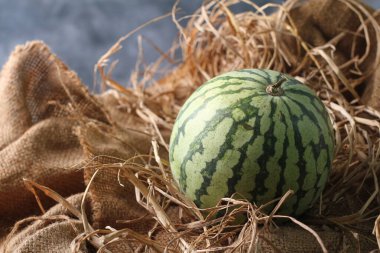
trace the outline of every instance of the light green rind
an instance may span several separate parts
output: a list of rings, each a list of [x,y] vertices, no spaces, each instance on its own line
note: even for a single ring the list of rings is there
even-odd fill
[[[222,197],[229,196],[235,192],[258,204],[263,204],[284,194],[290,188],[296,193],[285,204],[281,210],[282,213],[300,215],[318,199],[326,183],[332,163],[334,148],[333,130],[326,110],[321,102],[309,88],[288,76],[288,80],[282,84],[284,96],[272,96],[265,93],[266,86],[275,83],[281,77],[278,72],[266,70],[243,70],[228,73],[212,79],[196,90],[183,106],[174,125],[170,145],[170,163],[174,178],[188,197],[201,207],[209,207],[215,205]]]

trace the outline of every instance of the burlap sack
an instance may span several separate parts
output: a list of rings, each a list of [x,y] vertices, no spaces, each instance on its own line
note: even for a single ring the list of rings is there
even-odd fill
[[[58,204],[40,217],[32,217],[19,221],[20,231],[14,229],[7,239],[2,245],[1,250],[7,252],[72,252],[71,249],[74,248],[72,243],[83,231],[83,224],[78,220],[73,217],[72,213],[60,204]],[[84,194],[80,193],[67,198],[67,201],[77,209],[79,210],[83,196]],[[85,247],[80,247],[81,252],[88,252]],[[89,209],[89,203],[87,200],[86,203],[87,209]]]
[[[356,57],[363,56],[358,65],[358,69],[367,80],[356,87],[357,92],[362,94],[362,102],[379,110],[380,106],[379,98],[380,96],[379,74],[380,72],[378,55],[380,51],[379,35],[375,33],[373,26],[368,25],[368,38],[355,36],[355,33],[363,29],[362,23],[365,18],[365,14],[372,14],[376,11],[361,3],[359,8],[361,12],[356,11],[354,7],[359,1],[351,1],[309,0],[307,3],[293,8],[290,14],[292,18],[300,36],[313,47],[317,47],[322,46],[329,42],[336,40],[333,44],[335,47],[333,52],[334,56],[334,62],[339,66]],[[380,23],[380,17],[377,13],[371,20],[366,20],[366,24],[376,23]],[[357,45],[353,48],[353,44]],[[355,77],[354,73],[351,77]]]
[[[0,153],[1,182],[0,201],[1,227],[3,232],[2,241],[10,226],[17,220],[32,214],[39,214],[38,206],[34,196],[24,186],[23,177],[52,188],[64,197],[84,190],[83,162],[100,155],[95,161],[104,163],[116,161],[110,158],[127,159],[140,153],[147,154],[151,146],[151,135],[136,132],[144,128],[143,121],[118,108],[116,96],[111,93],[100,96],[98,102],[90,96],[76,75],[71,71],[41,42],[32,42],[16,49],[3,69],[1,76],[1,116],[1,142],[2,149]],[[103,228],[107,225],[117,228],[121,227],[116,220],[131,220],[149,214],[136,202],[133,185],[124,181],[124,188],[119,185],[114,168],[101,172],[90,189],[91,205],[89,218],[95,228]],[[68,244],[83,231],[78,220],[62,220],[61,216],[54,220],[55,216],[62,213],[54,211],[56,207],[40,217],[41,221],[37,221],[18,233],[14,233],[7,241],[3,250],[7,252],[35,252],[36,248],[40,252],[60,252],[64,249],[69,252]],[[154,221],[148,216],[146,224],[139,224],[131,227],[136,231],[145,233],[152,228]],[[39,196],[45,208],[49,208],[54,202],[39,192]],[[104,112],[108,107],[114,125],[112,125]],[[92,168],[87,168],[85,175],[87,181],[91,178]],[[134,244],[127,240],[128,249]],[[69,229],[72,223],[77,230]],[[76,205],[80,200],[75,196]],[[116,247],[126,247],[123,243]],[[109,246],[115,248],[115,243]],[[137,247],[142,245],[135,243]]]
[[[26,178],[50,187],[65,197],[84,191],[84,186],[90,184],[85,210],[91,225],[96,229],[104,229],[106,225],[116,229],[132,230],[104,247],[99,252],[132,252],[151,248],[162,252],[169,242],[174,241],[177,235],[165,230],[136,199],[135,188],[119,165],[131,160],[141,165],[147,162],[132,157],[152,154],[151,139],[161,140],[152,124],[156,123],[163,134],[163,139],[167,141],[170,133],[166,124],[149,118],[149,113],[141,111],[139,96],[108,92],[96,97],[89,95],[77,76],[70,70],[40,42],[33,42],[17,48],[0,73],[0,224],[3,234],[0,244],[4,252],[71,252],[83,234],[83,223],[59,205],[25,223],[6,238],[4,236],[16,221],[32,215],[39,215],[40,211],[33,195],[25,188],[22,179]],[[322,45],[340,33],[345,33],[337,45],[334,59],[338,65],[351,57],[352,33],[356,32],[360,24],[358,16],[349,6],[341,1],[327,0],[310,0],[294,6],[291,15],[302,38],[314,47]],[[320,252],[320,246],[312,235],[295,226],[287,226],[268,233],[262,232],[256,248],[264,252]],[[170,75],[145,92],[152,100],[144,101],[146,108],[165,118],[178,112],[176,105],[182,103],[195,87],[188,86],[171,86]],[[360,249],[364,252],[377,248],[371,236],[371,227],[365,228],[371,241],[325,227],[317,227],[316,230],[330,252],[356,252]],[[378,109],[379,85],[375,80],[379,71],[372,72],[377,63],[370,56],[378,52],[376,37],[370,35],[371,43],[370,54],[360,66],[362,71],[372,75],[357,93],[364,91],[364,101]],[[167,209],[169,220],[178,225],[186,221],[180,216],[178,206]],[[79,210],[83,195],[77,194],[67,199]],[[39,192],[43,207],[48,208],[54,203]],[[82,242],[78,248],[83,252],[92,252],[94,247]],[[302,58],[303,50],[293,50],[296,61]],[[174,89],[173,95],[163,96],[158,95]],[[167,157],[164,147],[160,149],[162,159]],[[146,239],[145,246],[136,237],[140,235]],[[357,41],[357,51],[363,44],[367,41]],[[214,66],[209,75],[219,70]],[[191,243],[192,236],[185,238]],[[293,46],[291,38],[289,48]],[[202,75],[198,72],[189,74]]]
[[[32,42],[16,48],[3,68],[0,77],[0,148],[0,221],[2,230],[5,230],[17,220],[26,216],[39,213],[39,209],[33,194],[26,189],[23,182],[23,178],[28,178],[44,185],[52,187],[64,197],[84,190],[83,172],[79,163],[84,162],[85,156],[78,139],[73,132],[73,126],[77,124],[76,116],[70,115],[70,107],[74,108],[79,117],[90,117],[107,123],[105,115],[95,101],[89,97],[86,90],[75,73],[71,71],[41,42]],[[49,208],[54,202],[40,194],[45,208]]]

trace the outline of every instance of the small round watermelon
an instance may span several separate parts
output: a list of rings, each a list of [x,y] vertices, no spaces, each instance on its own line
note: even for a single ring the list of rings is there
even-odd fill
[[[171,136],[169,156],[172,173],[180,188],[199,208],[213,207],[224,197],[230,197],[235,193],[259,206],[284,195],[288,190],[294,190],[294,195],[287,200],[279,211],[283,214],[300,215],[313,205],[325,187],[332,164],[335,143],[332,125],[325,106],[312,90],[291,76],[270,70],[260,69],[244,69],[223,74],[210,80],[198,88],[185,103],[178,114]]]

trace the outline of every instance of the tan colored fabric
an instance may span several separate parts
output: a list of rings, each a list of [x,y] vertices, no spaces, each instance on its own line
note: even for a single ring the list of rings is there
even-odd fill
[[[29,225],[26,228],[19,231],[15,231],[9,238],[9,240],[0,247],[0,250],[8,252],[28,252],[32,253],[37,252],[71,252],[72,243],[77,236],[83,232],[83,224],[72,216],[70,212],[60,204],[57,204],[47,212],[41,216],[34,219],[28,218],[24,220],[24,223]],[[83,195],[82,193],[71,196],[66,200],[79,210]],[[84,247],[80,247],[83,253],[88,252]],[[89,208],[89,202],[87,201],[87,208]]]
[[[83,172],[77,169],[84,158],[84,154],[77,138],[73,133],[72,128],[75,123],[75,119],[68,116],[66,105],[73,104],[78,112],[105,121],[105,117],[92,100],[86,99],[87,93],[75,73],[69,70],[60,60],[50,53],[49,49],[42,42],[33,42],[21,47],[17,47],[2,70],[0,78],[0,130],[0,217],[12,223],[17,219],[35,213],[38,209],[34,198],[23,185],[22,179],[27,178],[51,187],[64,196],[83,191],[84,186],[82,176]],[[70,91],[70,97],[65,93],[64,86]],[[49,206],[53,203],[49,201],[45,203]]]
[[[100,168],[89,187],[86,210],[91,225],[96,229],[103,229],[107,226],[117,229],[128,228],[146,237],[157,223],[150,213],[137,202],[134,188],[118,165],[138,155],[147,155],[152,153],[151,138],[158,139],[147,112],[143,112],[135,105],[141,102],[136,94],[130,96],[114,92],[107,92],[95,97],[90,95],[76,75],[70,70],[41,42],[32,42],[17,48],[1,71],[0,76],[0,248],[6,252],[69,252],[83,232],[83,224],[61,205],[57,205],[41,216],[35,197],[25,187],[22,179],[26,178],[51,188],[64,197],[79,210],[85,186],[89,184],[95,172]],[[343,31],[355,32],[359,24],[357,16],[342,1],[328,0],[311,0],[300,6],[295,6],[291,14],[302,37],[312,46],[322,45]],[[320,252],[320,248],[315,239],[307,231],[291,226],[281,226],[279,230],[268,233],[263,232],[258,243],[258,248],[264,252],[272,252],[274,247],[283,252]],[[175,87],[174,96],[159,96],[167,91],[171,84],[164,84],[171,80],[170,75],[146,92],[156,99],[144,101],[148,108],[164,119],[166,114],[170,120],[179,110],[168,101],[174,100],[183,102],[192,90],[185,85]],[[328,228],[316,228],[330,253],[344,250],[355,253],[360,246],[363,252],[374,249],[376,245],[361,238],[359,244],[353,236]],[[100,252],[132,252],[138,249],[143,250],[145,246],[127,234],[103,248]],[[366,84],[362,84],[368,103],[379,109],[379,88],[376,71]],[[348,32],[337,46],[335,60],[338,65],[351,57],[352,36]],[[177,237],[159,226],[149,237],[163,248]],[[169,207],[168,216],[174,224],[181,224],[178,206]],[[166,142],[170,135],[169,123],[156,121]],[[25,224],[7,238],[4,237],[14,223],[25,218]],[[45,208],[51,207],[54,202],[37,191]],[[90,246],[82,243],[81,252],[93,252]],[[293,48],[295,59],[300,59],[304,53]],[[167,159],[167,154],[164,148],[160,148],[161,157]],[[363,66],[372,67],[373,63],[369,57]],[[133,162],[142,165],[147,161],[134,158]],[[371,226],[365,226],[371,239]],[[187,236],[189,244],[193,237]],[[359,41],[358,50],[364,41]]]
[[[364,37],[359,37],[353,35],[359,30],[361,23],[360,18],[364,18],[363,12],[355,12],[353,9],[353,4],[348,1],[314,0],[309,0],[307,3],[296,7],[290,13],[298,32],[301,37],[313,47],[322,46],[331,41],[335,40],[338,36],[343,35],[339,39],[334,51],[334,61],[338,66],[359,55],[364,55],[367,42]],[[369,26],[368,32],[370,46],[368,55],[359,68],[362,72],[371,76],[368,81],[357,87],[358,93],[364,93],[362,101],[378,110],[380,109],[380,87],[379,83],[380,67],[380,62],[375,62],[378,52],[380,52],[380,44],[371,26]],[[362,10],[368,13],[374,13],[374,10],[367,6],[362,5]],[[380,16],[378,15],[373,18],[380,24]],[[356,46],[354,50],[351,48],[354,42]]]
[[[69,112],[70,106],[75,107],[75,112],[83,114],[79,117],[87,116],[107,123],[106,116],[87,92],[74,72],[70,71],[42,42],[32,42],[16,48],[3,68],[0,77],[0,201],[0,225],[5,234],[13,224],[19,219],[40,213],[35,197],[24,186],[23,177],[52,188],[63,196],[69,196],[74,193],[83,192],[84,188],[83,172],[80,168],[85,156],[78,139],[74,134],[73,127],[78,124],[78,120]],[[39,193],[42,202],[45,208],[52,206],[55,202]],[[51,229],[56,230],[55,225],[44,232],[45,234],[53,233]],[[66,93],[65,88],[69,92],[70,96]],[[60,224],[59,227],[68,225]]]
[[[366,89],[363,95],[363,101],[364,101],[375,109],[380,111],[380,67],[378,67],[376,72],[372,75],[369,81]]]
[[[266,239],[259,241],[258,249],[262,252],[276,252],[276,249],[282,252],[321,252],[321,249],[314,236],[299,227],[290,226],[288,227],[282,227],[276,230],[268,232],[264,231],[262,235]],[[374,245],[368,239],[363,237],[355,238],[352,234],[343,232],[339,233],[331,228],[326,227],[323,229],[316,227],[312,227],[319,235],[329,252],[341,252],[342,249],[346,248],[350,252],[360,252],[360,250],[366,252],[371,249],[374,249]],[[288,243],[293,242],[295,243]]]

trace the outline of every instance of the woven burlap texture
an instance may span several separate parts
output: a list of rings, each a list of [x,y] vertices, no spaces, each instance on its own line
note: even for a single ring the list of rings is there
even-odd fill
[[[107,92],[98,96],[91,95],[73,71],[69,70],[48,48],[44,43],[36,41],[16,48],[3,68],[0,75],[0,219],[1,232],[0,247],[4,252],[71,252],[75,239],[83,233],[83,224],[60,204],[53,207],[54,202],[37,191],[44,208],[50,210],[42,214],[33,194],[25,186],[23,180],[25,178],[49,187],[64,197],[78,209],[86,186],[90,181],[95,171],[94,164],[103,166],[91,183],[86,200],[86,211],[90,223],[95,229],[110,226],[117,229],[128,228],[141,234],[147,234],[156,222],[148,211],[136,201],[135,188],[122,176],[117,167],[108,165],[129,159],[139,154],[150,154],[152,136],[149,134],[152,126],[141,119],[134,111],[119,105],[121,100],[128,105],[128,97],[115,92]],[[355,31],[359,25],[357,18],[347,6],[333,0],[313,0],[294,9],[292,15],[300,31],[300,35],[309,43],[315,46],[321,45],[342,31]],[[299,228],[291,226],[262,234],[268,239],[259,242],[258,248],[265,252],[273,252],[273,246],[283,252],[320,252],[320,246],[312,235]],[[353,235],[326,229],[316,228],[327,248],[332,252],[338,252],[344,249],[348,252],[357,252],[359,244]],[[380,71],[374,72],[366,85],[364,95],[365,101],[379,110],[380,86],[377,81]],[[127,236],[102,249],[102,252],[132,252],[137,249],[145,249],[137,241]],[[350,32],[337,48],[337,62],[341,58],[346,61],[349,54],[346,43],[350,43]],[[157,231],[151,236],[164,247],[174,236],[162,229]],[[169,213],[174,224],[180,223],[177,210],[174,206]],[[79,249],[83,252],[94,252],[93,247],[83,243]],[[20,220],[23,225],[6,237],[13,225]],[[373,249],[373,245],[361,244],[361,250]],[[134,223],[123,223],[117,221],[139,219]],[[164,132],[163,138],[167,140],[170,133]],[[375,46],[372,53],[376,53]]]

